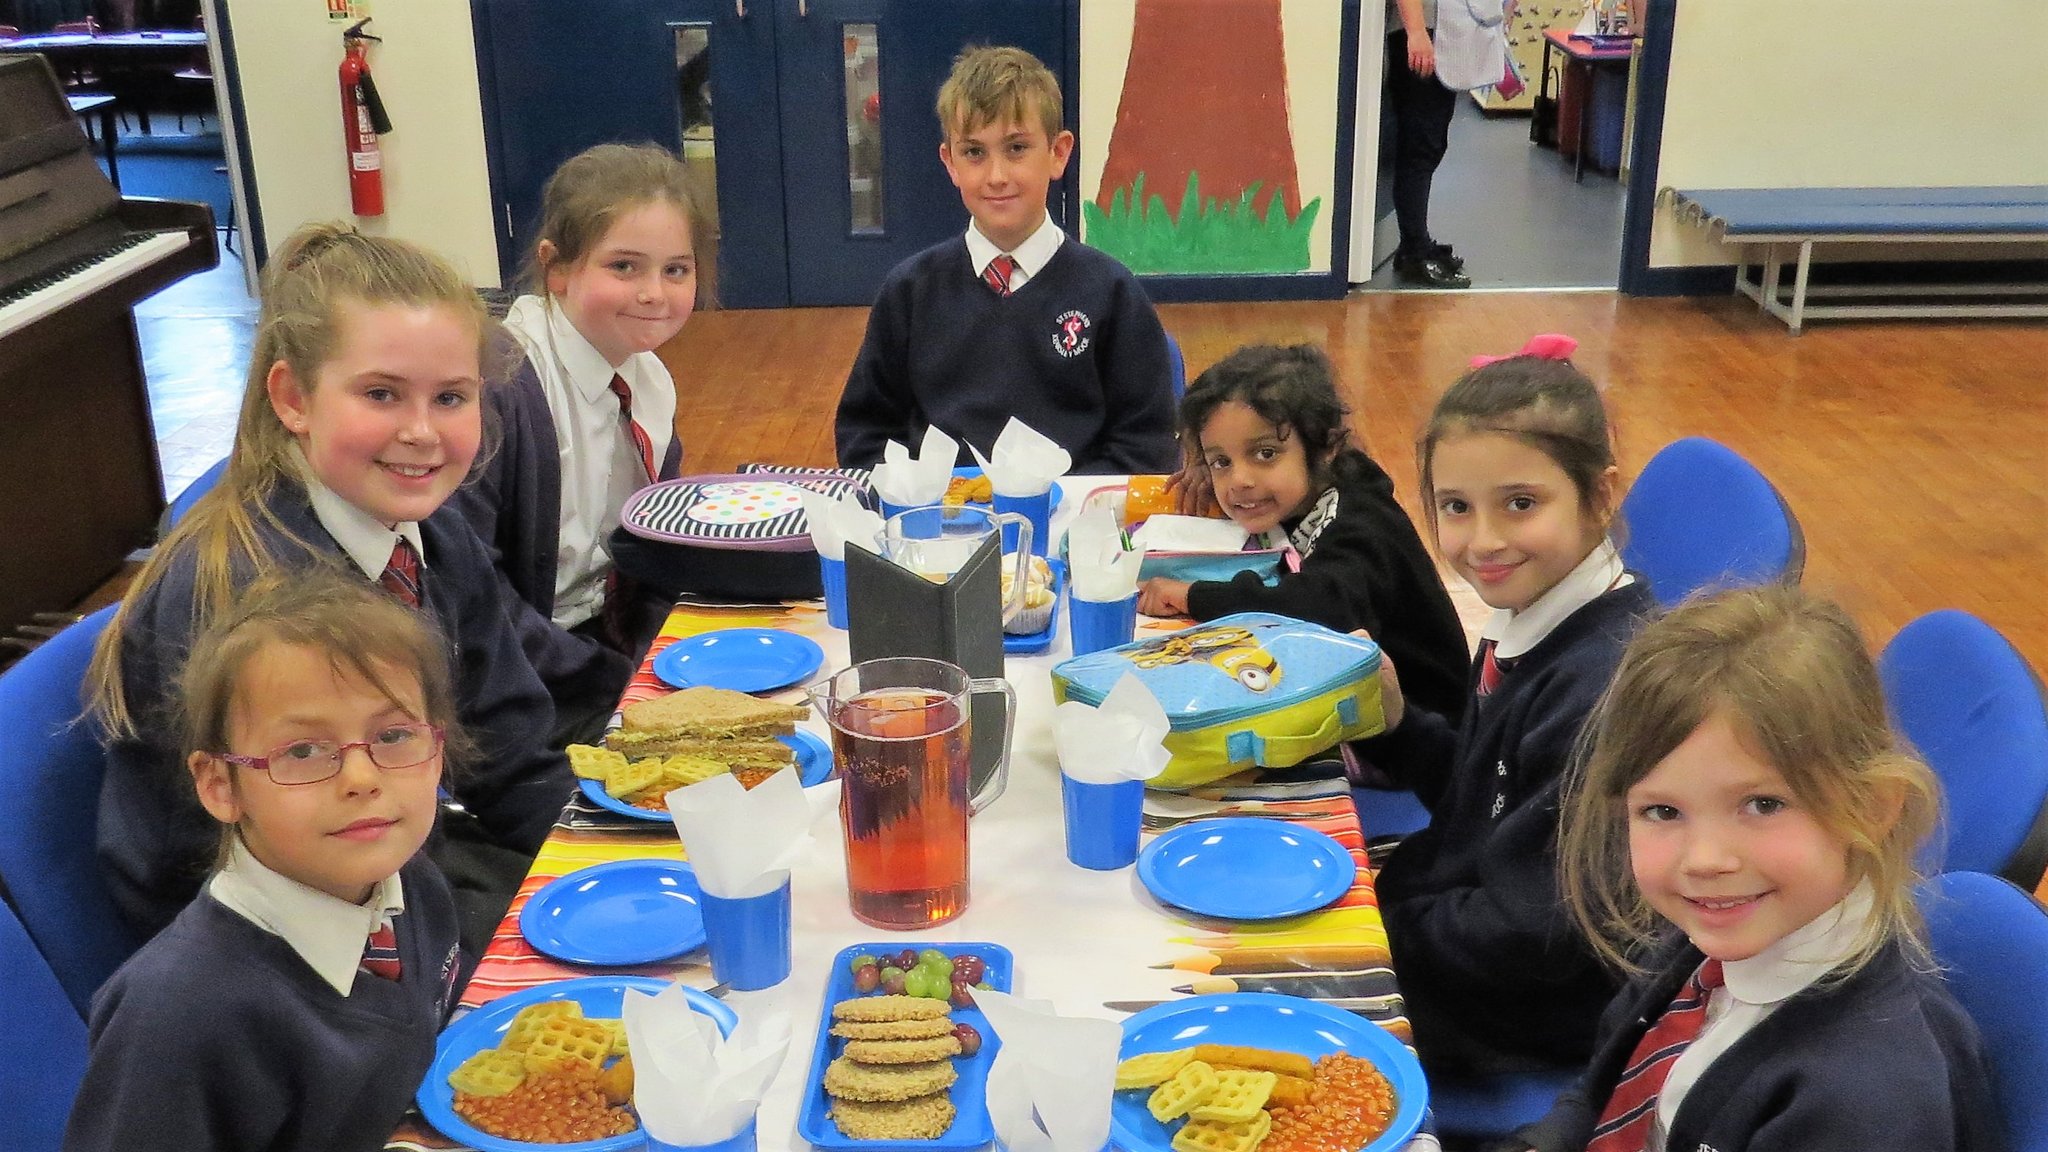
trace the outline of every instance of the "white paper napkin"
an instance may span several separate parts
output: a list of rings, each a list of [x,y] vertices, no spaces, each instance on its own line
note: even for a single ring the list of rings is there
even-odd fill
[[[843,561],[846,541],[864,542],[876,540],[884,524],[879,514],[862,506],[854,494],[848,493],[836,499],[810,489],[799,489],[813,545],[822,558]]]
[[[979,449],[970,444],[970,450],[990,481],[994,493],[1006,496],[1034,496],[1048,491],[1052,483],[1065,474],[1072,466],[1071,454],[1048,437],[1011,416],[1000,433],[988,456],[983,456]]]
[[[1002,1042],[986,1078],[986,1103],[997,1141],[1010,1152],[1099,1152],[1108,1139],[1121,1027],[1103,1019],[1062,1017],[1053,1012],[1050,1002],[1025,999],[998,992],[976,991],[975,1001]]]
[[[649,1136],[677,1147],[717,1143],[734,1137],[752,1120],[786,1053],[792,1029],[786,1011],[765,1011],[742,1014],[731,1037],[721,1037],[715,1021],[693,1010],[677,983],[654,995],[628,988],[621,1007],[634,1067],[634,1104]]]
[[[917,457],[912,458],[904,445],[892,440],[885,444],[884,461],[873,469],[872,478],[876,491],[889,503],[910,507],[940,503],[949,484],[958,449],[957,442],[935,426],[929,426],[925,431]]]
[[[1171,756],[1162,743],[1171,729],[1165,710],[1137,676],[1126,671],[1097,707],[1074,699],[1059,704],[1054,711],[1054,742],[1062,772],[1079,782],[1101,784],[1150,779],[1164,770]]]
[[[811,838],[814,823],[824,811],[837,811],[840,782],[835,780],[809,788],[802,787],[798,772],[793,767],[773,773],[750,791],[730,772],[667,793],[668,808],[700,887],[710,895],[730,899],[743,899],[766,894],[780,887]]]
[[[1175,514],[1154,514],[1133,535],[1133,543],[1145,551],[1201,551],[1224,552],[1242,550],[1248,538],[1246,530],[1233,521],[1204,517],[1193,517]]]
[[[1067,557],[1070,569],[1072,595],[1081,600],[1111,602],[1122,600],[1135,592],[1143,559],[1143,549],[1127,547],[1116,508],[1107,502],[1090,502],[1077,516],[1067,535]]]

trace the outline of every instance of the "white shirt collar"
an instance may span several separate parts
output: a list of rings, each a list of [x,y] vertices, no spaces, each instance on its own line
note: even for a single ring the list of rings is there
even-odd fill
[[[388,565],[397,539],[402,537],[411,543],[424,568],[429,562],[418,522],[402,522],[394,528],[386,526],[321,483],[313,474],[300,449],[295,444],[291,450],[316,518],[359,569],[372,580],[379,579]]]
[[[214,898],[261,929],[280,938],[326,982],[345,998],[350,994],[369,935],[405,909],[401,877],[396,873],[377,883],[364,905],[354,905],[277,873],[252,855],[237,834],[233,840],[229,862],[209,880],[208,891]]]
[[[1869,882],[1863,881],[1837,904],[1748,959],[1726,963],[1723,968],[1727,990],[1736,999],[1755,1006],[1778,1003],[1801,991],[1853,956],[1873,910],[1874,898]]]
[[[607,397],[613,375],[621,375],[630,387],[637,389],[639,382],[635,366],[636,357],[632,356],[616,368],[575,328],[563,310],[548,298],[540,302],[546,313],[548,334],[557,360],[572,385],[587,402],[594,404]]]
[[[1495,641],[1495,656],[1500,659],[1512,659],[1536,647],[1554,628],[1579,609],[1609,591],[1634,582],[1627,573],[1611,538],[1605,538],[1568,574],[1533,603],[1518,612],[1505,609],[1495,610],[1481,629],[1482,638]]]
[[[1037,275],[1053,257],[1065,239],[1064,232],[1052,223],[1048,212],[1042,219],[1037,229],[1010,254],[1027,277]],[[965,235],[971,262],[977,276],[984,274],[988,265],[1002,250],[983,234],[975,222],[970,221]]]

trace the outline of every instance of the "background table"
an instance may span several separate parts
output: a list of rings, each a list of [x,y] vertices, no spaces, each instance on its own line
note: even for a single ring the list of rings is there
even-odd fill
[[[1574,182],[1582,181],[1586,155],[1591,147],[1588,134],[1590,108],[1595,98],[1594,74],[1600,70],[1617,70],[1625,77],[1631,65],[1633,50],[1629,42],[1613,43],[1610,38],[1595,40],[1571,36],[1565,29],[1551,28],[1544,32],[1544,51],[1536,102],[1537,112],[1532,116],[1530,139],[1541,143],[1543,109],[1548,106],[1555,117],[1560,103],[1549,95],[1550,62],[1553,49],[1564,54],[1568,61],[1583,66],[1587,71],[1587,83],[1582,86],[1577,103],[1577,138],[1574,153]],[[1561,125],[1553,125],[1561,149],[1562,145]],[[1559,86],[1561,98],[1564,84],[1561,76]]]
[[[793,1027],[789,1056],[762,1106],[758,1132],[762,1152],[807,1148],[794,1132],[830,962],[842,947],[870,941],[913,947],[922,941],[994,941],[1015,953],[1015,992],[1052,1002],[1062,1014],[1116,1019],[1150,1003],[1174,1000],[1226,978],[1249,984],[1267,972],[1326,974],[1313,985],[1314,998],[1337,1002],[1409,1040],[1357,820],[1342,779],[1292,786],[1292,796],[1261,813],[1296,820],[1334,836],[1361,866],[1354,887],[1332,906],[1300,917],[1253,924],[1206,921],[1154,902],[1131,869],[1098,873],[1073,866],[1064,857],[1058,768],[1052,744],[1050,670],[1068,652],[1063,608],[1059,636],[1050,652],[1006,661],[1019,705],[1007,792],[971,822],[970,906],[958,920],[926,930],[892,934],[859,923],[850,911],[837,821],[826,818],[792,876],[794,971],[776,988],[726,997],[737,1012],[787,1010]],[[671,962],[620,970],[560,964],[534,953],[517,932],[517,914],[542,884],[580,867],[634,857],[682,858],[673,827],[616,815],[578,799],[570,802],[461,999],[471,1007],[527,987],[594,973],[627,972],[676,978],[699,988],[713,983],[702,951]],[[809,635],[826,650],[819,678],[847,664],[847,633],[828,627],[820,603],[677,606],[648,656],[680,637],[728,627],[773,627]],[[456,1148],[415,1118],[393,1138],[398,1148]],[[628,703],[667,692],[644,663],[624,695]],[[1055,534],[1101,478],[1088,478],[1069,486]],[[1237,792],[1218,786],[1198,793],[1221,807]],[[1141,620],[1140,628],[1173,631],[1184,622]],[[815,716],[801,725],[830,739],[823,721]],[[776,700],[801,701],[801,687],[775,693]]]

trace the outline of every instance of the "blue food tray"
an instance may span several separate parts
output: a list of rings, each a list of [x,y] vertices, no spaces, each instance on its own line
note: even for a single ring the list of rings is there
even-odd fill
[[[843,1135],[828,1114],[831,1102],[822,1085],[826,1068],[845,1043],[830,1033],[833,1005],[858,995],[852,984],[851,959],[862,954],[886,955],[905,949],[935,949],[950,957],[971,952],[985,960],[984,981],[996,990],[1008,992],[1012,987],[1014,957],[1006,947],[989,942],[944,942],[900,939],[849,946],[834,957],[826,986],[815,1047],[796,1127],[799,1135],[817,1148],[885,1152],[894,1148],[914,1152],[966,1152],[992,1143],[995,1134],[985,1106],[985,1080],[999,1043],[978,1008],[951,1008],[953,1022],[970,1024],[983,1035],[983,1045],[974,1057],[954,1057],[958,1079],[949,1091],[957,1113],[952,1125],[939,1138],[928,1140],[854,1140]]]
[[[1052,558],[1047,561],[1051,577],[1051,588],[1054,598],[1047,625],[1037,632],[1014,635],[1004,633],[1004,650],[1006,654],[1035,654],[1048,650],[1057,634],[1061,614],[1061,602],[1066,592],[1066,565],[1064,559]]]

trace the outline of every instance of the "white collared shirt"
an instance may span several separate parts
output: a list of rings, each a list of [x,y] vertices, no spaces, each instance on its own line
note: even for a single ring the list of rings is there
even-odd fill
[[[1530,605],[1518,612],[1505,609],[1496,609],[1481,628],[1481,638],[1495,641],[1496,659],[1513,659],[1534,648],[1568,617],[1605,593],[1634,582],[1627,573],[1611,538],[1605,538],[1567,575]]]
[[[402,522],[394,527],[387,526],[334,492],[314,477],[301,451],[294,444],[292,451],[316,518],[358,568],[373,581],[379,580],[388,566],[397,540],[402,537],[412,545],[424,570],[430,563],[417,522]]]
[[[209,880],[209,895],[266,932],[280,938],[326,982],[345,998],[350,994],[369,936],[405,910],[401,876],[395,873],[376,884],[365,904],[352,904],[284,876],[256,859],[236,834],[228,863]]]
[[[1051,222],[1048,212],[1034,232],[1010,254],[1016,265],[1009,279],[1012,295],[1048,264],[1065,240],[1064,232]],[[965,234],[971,262],[977,276],[985,276],[988,264],[1003,252],[979,230],[978,225],[971,220]]]
[[[1665,1137],[1687,1092],[1714,1061],[1785,1002],[1849,959],[1855,952],[1875,903],[1869,882],[1861,882],[1843,900],[1752,957],[1723,964],[1725,984],[1710,994],[1706,1022],[1697,1038],[1675,1059],[1658,1097],[1656,1121],[1646,1152],[1661,1152]]]
[[[633,418],[648,435],[657,469],[673,441],[676,400],[674,381],[655,353],[635,353],[615,369],[575,328],[561,308],[538,296],[526,295],[514,302],[504,324],[521,342],[536,370],[556,427],[560,485],[554,623],[566,628],[582,624],[600,611],[612,562],[606,545],[626,500],[650,482],[637,446],[621,421],[617,397],[609,389],[615,371],[630,388]]]

